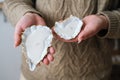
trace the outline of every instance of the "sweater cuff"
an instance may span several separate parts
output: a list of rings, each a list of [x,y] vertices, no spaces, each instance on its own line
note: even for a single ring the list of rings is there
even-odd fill
[[[32,7],[27,5],[20,5],[15,7],[13,8],[15,9],[11,8],[9,9],[8,7],[4,6],[3,8],[4,12],[8,18],[8,20],[13,24],[11,25],[15,26],[22,16],[23,16],[27,13],[29,12],[39,14],[41,16],[42,16],[39,11],[38,11]],[[9,13],[9,14],[8,15],[8,13]]]
[[[108,29],[105,30],[101,30],[100,33],[99,31],[97,35],[99,36],[97,37],[106,38],[115,38],[116,30],[117,32],[117,27],[119,24],[118,25],[119,21],[119,20],[116,15],[111,12],[107,11],[104,11],[97,14],[102,15],[104,15],[107,19],[109,24]]]

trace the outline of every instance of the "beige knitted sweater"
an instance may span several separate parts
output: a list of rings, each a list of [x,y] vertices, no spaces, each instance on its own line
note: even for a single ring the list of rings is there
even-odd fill
[[[79,44],[75,43],[65,43],[54,39],[53,44],[54,48],[56,49],[55,60],[47,66],[43,64],[40,65],[42,66],[37,67],[35,71],[33,72],[29,71],[28,66],[26,63],[26,57],[23,53],[22,66],[22,71],[27,80],[108,80],[110,76],[111,66],[111,49],[110,47],[112,39],[118,38],[119,40],[120,36],[120,0],[36,0],[37,1],[35,2],[31,2],[35,0],[5,0],[4,7],[4,11],[11,23],[15,26],[16,24],[23,15],[28,12],[31,12],[39,14],[44,18],[47,24],[47,26],[51,27],[54,25],[55,21],[59,21],[61,18],[64,19],[72,14],[80,18],[82,18],[85,16],[92,14],[101,14],[107,17],[109,21],[109,27],[107,31],[101,30],[98,36],[94,36],[84,41]],[[24,48],[21,52],[25,53]]]

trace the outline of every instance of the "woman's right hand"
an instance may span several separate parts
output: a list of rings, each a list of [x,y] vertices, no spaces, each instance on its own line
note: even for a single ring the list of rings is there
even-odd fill
[[[21,42],[21,38],[22,32],[24,32],[26,28],[27,28],[33,25],[46,25],[46,24],[43,18],[38,15],[39,14],[31,13],[26,13],[18,22],[16,25],[15,29],[14,38],[14,45],[15,47],[19,46]]]
[[[15,29],[14,38],[14,46],[16,47],[20,45],[21,43],[21,37],[22,33],[26,30],[25,29],[33,25],[41,25],[45,26],[46,24],[43,18],[37,14],[35,13],[26,13],[18,22],[16,25]],[[42,62],[47,65],[49,64],[49,62],[53,61],[54,57],[53,59],[53,53],[54,55],[55,51],[53,47],[50,47],[47,55],[43,60]]]

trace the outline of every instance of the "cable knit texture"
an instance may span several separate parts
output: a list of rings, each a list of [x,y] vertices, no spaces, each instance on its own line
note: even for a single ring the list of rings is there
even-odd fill
[[[55,21],[60,21],[58,20],[64,19],[72,15],[76,16],[82,19],[84,17],[91,14],[95,14],[99,13],[106,16],[109,21],[109,28],[104,36],[99,36],[103,38],[99,38],[95,36],[94,36],[84,41],[79,44],[75,43],[67,43],[61,42],[55,39],[54,39],[52,44],[56,51],[56,54],[53,56],[55,57],[54,61],[47,66],[41,63],[41,66],[37,67],[33,72],[30,71],[26,62],[26,57],[25,52],[23,47],[22,52],[23,53],[24,53],[22,57],[22,72],[27,80],[109,80],[110,76],[111,68],[111,53],[110,42],[111,40],[107,38],[120,38],[120,14],[118,9],[119,1],[120,0],[36,0],[36,8],[33,8],[32,0],[5,0],[4,7],[4,11],[13,25],[15,25],[18,21],[25,13],[29,12],[33,12],[42,15],[42,16],[45,20],[47,24],[47,26],[51,27],[54,26]]]

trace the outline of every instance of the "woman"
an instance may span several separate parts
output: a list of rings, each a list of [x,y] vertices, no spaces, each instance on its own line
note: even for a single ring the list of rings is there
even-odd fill
[[[24,79],[27,80],[109,80],[111,71],[111,47],[110,49],[111,40],[116,38],[120,38],[120,9],[119,11],[120,5],[120,1],[118,0],[5,0],[4,7],[4,11],[8,18],[15,27],[15,47],[19,46],[21,42],[21,37],[22,33],[26,28],[31,26],[32,25],[46,25],[50,27],[54,26],[55,21],[63,20],[71,15],[77,16],[78,17],[82,19],[84,24],[82,30],[79,34],[75,39],[66,41],[67,40],[62,40],[57,37],[53,41],[52,47],[49,48],[49,51],[47,56],[42,61],[44,64],[41,63],[40,66],[38,66],[34,72],[29,71],[28,66],[25,61],[26,57],[23,53],[22,68],[22,75],[24,75]],[[21,52],[25,53],[24,48]],[[80,42],[79,44],[76,42]],[[53,62],[53,58],[55,58],[54,60]]]

